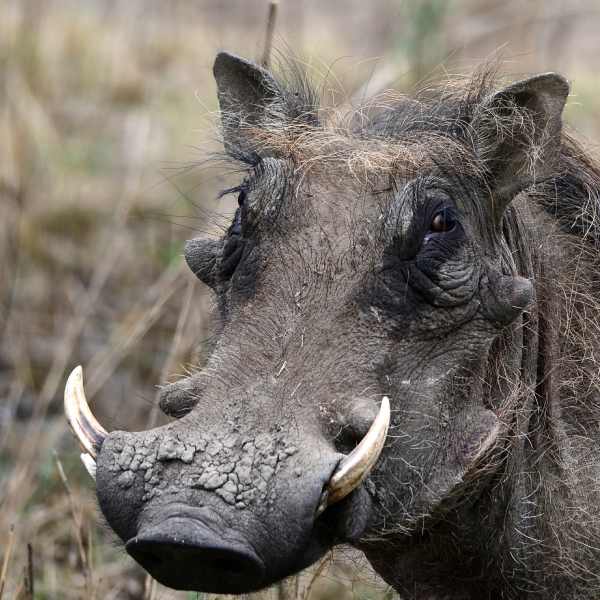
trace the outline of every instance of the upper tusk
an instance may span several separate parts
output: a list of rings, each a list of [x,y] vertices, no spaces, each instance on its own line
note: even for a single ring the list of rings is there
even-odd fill
[[[384,446],[390,422],[390,405],[388,396],[383,396],[379,412],[367,433],[355,449],[346,457],[340,463],[330,479],[325,491],[325,496],[318,510],[319,514],[325,507],[340,501],[358,487],[369,474],[377,461]]]
[[[80,457],[86,469],[93,480],[96,481],[96,474],[97,468],[95,459],[90,456],[89,454],[85,453],[80,453]]]
[[[95,459],[107,434],[106,430],[100,425],[92,413],[89,407],[84,393],[82,367],[78,366],[73,370],[68,379],[65,387],[64,402],[65,413],[69,424],[84,451]]]

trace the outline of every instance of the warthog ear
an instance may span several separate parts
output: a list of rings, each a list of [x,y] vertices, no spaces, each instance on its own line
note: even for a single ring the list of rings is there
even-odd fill
[[[252,131],[273,120],[274,107],[277,99],[281,97],[281,92],[277,83],[269,72],[255,64],[237,56],[222,51],[216,56],[213,71],[217,84],[225,147],[227,152],[239,158],[246,158],[257,153],[257,143]]]
[[[499,224],[506,207],[516,195],[525,188],[552,175],[557,167],[561,145],[562,113],[569,91],[569,84],[565,78],[555,73],[545,73],[513,84],[493,94],[480,104],[472,123],[475,136],[476,150],[491,176],[494,195],[494,216]]]

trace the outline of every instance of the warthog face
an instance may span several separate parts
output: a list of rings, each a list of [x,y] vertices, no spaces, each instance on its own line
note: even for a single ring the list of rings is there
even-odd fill
[[[500,224],[511,199],[551,164],[550,141],[560,134],[560,113],[569,89],[563,79],[550,73],[491,93],[479,83],[433,100],[397,100],[356,112],[350,123],[321,118],[305,86],[283,85],[258,66],[223,52],[214,66],[222,114],[225,149],[246,167],[246,176],[235,190],[240,208],[223,239],[194,239],[187,244],[185,256],[193,272],[215,291],[219,309],[218,339],[205,369],[164,389],[161,401],[162,410],[179,419],[161,428],[136,433],[116,431],[107,435],[87,411],[76,372],[70,386],[72,421],[92,458],[97,455],[97,492],[102,511],[130,554],[159,581],[174,588],[236,594],[262,588],[311,564],[335,544],[352,542],[377,558],[377,539],[395,539],[399,546],[430,519],[470,494],[484,476],[502,431],[497,389],[490,390],[486,382],[490,346],[506,327],[518,332],[520,315],[532,298],[532,287],[516,256],[508,251]]]

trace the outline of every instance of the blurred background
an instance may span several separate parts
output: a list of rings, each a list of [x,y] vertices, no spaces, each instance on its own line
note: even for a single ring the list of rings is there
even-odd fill
[[[83,364],[89,400],[106,428],[146,428],[162,422],[156,406],[157,385],[173,379],[204,359],[202,342],[210,333],[208,293],[181,264],[183,241],[201,233],[217,235],[230,218],[230,208],[215,198],[232,176],[202,162],[215,146],[216,96],[210,68],[216,52],[222,48],[258,60],[263,53],[268,2],[262,0],[2,0],[0,12],[0,598],[192,599],[206,596],[173,592],[156,584],[126,556],[99,522],[91,480],[87,477],[62,414],[62,392],[66,376],[76,364]],[[300,55],[330,104],[352,102],[370,92],[391,86],[409,92],[428,79],[471,71],[477,64],[499,53],[505,74],[516,77],[536,71],[559,70],[573,82],[566,118],[592,151],[600,137],[600,6],[597,0],[304,0],[280,0],[274,47]],[[262,594],[259,598],[364,599],[396,598],[359,558],[342,549],[300,578]]]

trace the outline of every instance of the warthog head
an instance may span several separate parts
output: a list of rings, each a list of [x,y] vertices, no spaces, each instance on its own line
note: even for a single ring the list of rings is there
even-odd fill
[[[484,77],[416,99],[387,95],[344,118],[318,109],[313,94],[301,77],[284,83],[257,65],[223,52],[214,63],[226,153],[244,167],[246,175],[235,190],[240,208],[222,239],[193,239],[184,253],[192,272],[214,290],[218,305],[218,337],[205,369],[163,389],[161,408],[176,420],[165,426],[143,432],[104,431],[86,407],[80,370],[74,372],[67,387],[67,409],[96,479],[100,508],[130,554],[159,581],[174,588],[221,593],[241,593],[262,588],[310,565],[336,544],[350,543],[362,549],[388,580],[394,580],[381,565],[391,562],[398,573],[428,569],[419,563],[419,545],[427,543],[428,529],[468,509],[485,490],[502,456],[504,381],[514,383],[522,362],[522,313],[532,301],[531,266],[503,223],[515,224],[514,197],[553,170],[568,84],[557,74],[544,74],[493,92]]]

